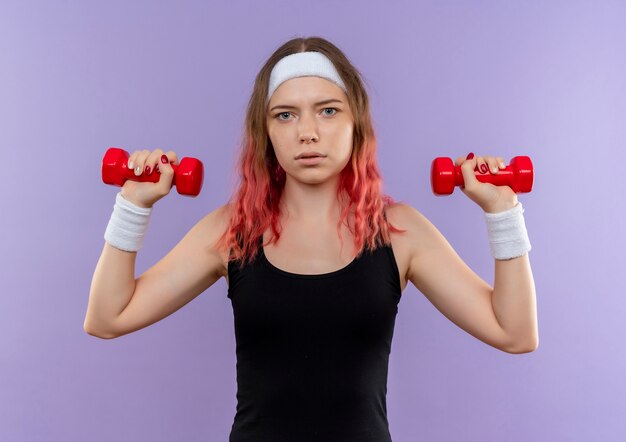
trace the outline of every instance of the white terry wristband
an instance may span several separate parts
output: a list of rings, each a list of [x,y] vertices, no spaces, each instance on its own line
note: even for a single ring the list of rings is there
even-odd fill
[[[491,253],[494,258],[500,260],[505,260],[521,256],[531,250],[531,245],[528,236],[523,215],[524,210],[520,201],[516,206],[506,211],[495,213],[484,213],[486,220]]]
[[[111,245],[123,251],[136,252],[142,247],[145,233],[148,227],[152,208],[145,208],[139,207],[122,197],[120,191],[116,196],[116,200],[113,211],[105,232],[104,237],[105,241]]]

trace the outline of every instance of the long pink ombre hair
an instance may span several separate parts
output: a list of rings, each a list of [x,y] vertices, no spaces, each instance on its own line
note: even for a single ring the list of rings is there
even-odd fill
[[[271,71],[277,62],[285,56],[300,52],[313,51],[322,53],[332,61],[347,88],[347,94],[354,121],[352,158],[341,173],[337,196],[343,207],[337,227],[339,237],[342,245],[341,226],[352,212],[354,216],[354,225],[347,225],[354,237],[356,255],[361,254],[364,249],[373,250],[381,245],[390,243],[390,232],[404,232],[389,224],[384,216],[384,209],[395,202],[391,197],[382,194],[382,181],[376,158],[376,140],[371,120],[369,100],[358,71],[337,47],[321,37],[294,38],[281,46],[272,54],[258,73],[247,109],[245,129],[238,165],[240,180],[238,188],[228,204],[232,210],[228,227],[217,243],[217,248],[222,251],[229,250],[229,260],[240,261],[242,265],[253,260],[258,252],[258,240],[270,226],[273,234],[272,242],[277,243],[281,233],[279,204],[285,184],[286,174],[277,161],[267,130],[266,121],[268,85]]]

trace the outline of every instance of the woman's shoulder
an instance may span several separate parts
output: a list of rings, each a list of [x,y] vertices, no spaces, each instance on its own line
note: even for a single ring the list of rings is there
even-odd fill
[[[204,227],[212,231],[221,230],[225,229],[229,224],[232,212],[232,207],[230,203],[226,203],[219,206],[202,216],[202,218],[197,222]]]
[[[197,231],[203,247],[211,253],[222,256],[227,256],[227,252],[221,249],[220,244],[220,240],[229,227],[232,213],[232,205],[228,203],[219,206],[199,219],[195,225],[190,229],[190,233]]]
[[[394,253],[397,259],[399,269],[403,278],[404,283],[412,277],[410,275],[415,271],[410,267],[415,265],[415,258],[419,256],[426,256],[433,250],[441,246],[443,237],[436,227],[432,224],[428,218],[415,208],[405,203],[396,203],[388,206],[387,211],[387,220],[394,227],[404,232],[390,232],[391,241]]]
[[[385,210],[387,221],[396,228],[407,232],[394,235],[398,237],[413,242],[417,241],[425,235],[432,234],[432,224],[424,214],[409,204],[402,202],[395,202],[387,206]]]
[[[423,227],[425,218],[419,211],[410,205],[402,202],[395,202],[385,206],[385,212],[388,223],[399,231],[389,230],[391,244],[401,278],[401,286],[403,291],[407,283],[409,276],[409,269],[414,256],[419,252],[419,248],[425,231]]]
[[[394,202],[389,204],[385,208],[385,215],[387,216],[387,220],[393,224],[395,220],[395,222],[404,223],[413,221],[413,222],[423,216],[417,209],[410,205],[406,203],[402,202]]]
[[[202,249],[215,257],[221,264],[219,270],[219,274],[223,276],[227,275],[228,256],[229,252],[221,247],[220,240],[229,227],[232,214],[232,204],[226,203],[221,205],[202,217],[192,229],[199,228],[202,233],[201,239]]]

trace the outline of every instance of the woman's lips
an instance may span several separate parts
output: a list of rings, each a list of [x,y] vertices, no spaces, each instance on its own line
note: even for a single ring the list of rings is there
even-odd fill
[[[296,161],[303,165],[314,165],[318,164],[323,161],[326,156],[319,152],[315,151],[307,151],[303,152],[296,156]]]
[[[304,157],[311,157],[320,156],[324,157],[326,155],[321,154],[320,152],[314,151],[305,151],[307,152],[302,152],[302,153],[296,156],[296,160],[297,160]]]
[[[325,157],[323,156],[316,156],[314,157],[301,157],[296,160],[301,164],[308,165],[313,165],[318,164],[323,161]]]

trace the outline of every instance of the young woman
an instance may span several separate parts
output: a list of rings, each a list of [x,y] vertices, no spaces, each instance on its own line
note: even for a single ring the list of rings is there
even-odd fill
[[[128,160],[137,175],[153,173],[157,166],[161,175],[158,183],[126,182],[119,193],[105,236],[105,246],[94,273],[84,328],[89,334],[110,339],[141,329],[172,314],[224,276],[228,282],[228,294],[233,306],[237,347],[237,408],[230,441],[391,441],[386,412],[386,389],[388,361],[399,298],[409,280],[449,319],[469,333],[488,344],[509,353],[531,352],[538,344],[534,285],[527,252],[530,247],[520,204],[511,188],[478,182],[474,170],[495,174],[504,165],[502,157],[458,157],[465,181],[463,192],[484,210],[495,263],[495,280],[493,288],[474,273],[460,258],[438,230],[417,210],[382,194],[368,99],[358,72],[338,48],[322,38],[297,38],[285,43],[274,52],[257,75],[246,118],[246,135],[239,163],[240,185],[232,199],[199,221],[167,255],[137,279],[133,278],[136,253],[141,247],[153,204],[170,192],[176,153],[159,151],[134,151]]]

